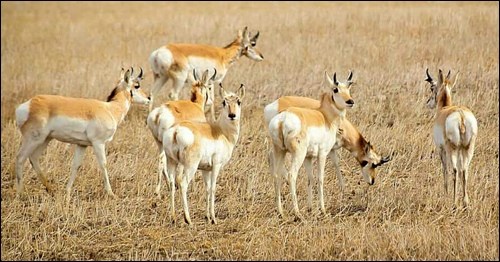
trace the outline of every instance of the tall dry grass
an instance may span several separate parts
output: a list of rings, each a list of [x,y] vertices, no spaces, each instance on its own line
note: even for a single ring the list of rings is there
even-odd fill
[[[1,260],[89,260],[94,259],[181,260],[387,260],[499,260],[499,188],[498,184],[499,114],[499,2],[337,3],[252,3],[248,2],[182,3],[25,3],[1,2],[1,224]],[[205,198],[203,181],[198,175],[188,191],[193,227],[183,224],[181,203],[177,198],[177,225],[169,224],[167,186],[163,186],[163,197],[159,201],[154,195],[158,153],[145,122],[147,108],[135,105],[106,149],[111,186],[120,199],[112,200],[105,195],[97,162],[89,148],[74,185],[71,204],[65,206],[64,187],[68,177],[74,148],[56,141],[51,143],[41,163],[58,190],[54,196],[48,195],[29,164],[25,165],[25,196],[15,198],[15,158],[21,139],[14,123],[14,107],[38,93],[105,99],[113,87],[122,66],[141,66],[146,69],[145,89],[149,90],[153,79],[146,59],[153,50],[169,42],[205,43],[220,46],[228,44],[244,26],[261,33],[258,45],[266,60],[258,63],[243,58],[231,68],[224,81],[225,87],[233,89],[244,83],[248,90],[243,107],[242,132],[231,161],[219,177],[216,195],[216,214],[220,224],[212,225],[205,223]],[[269,143],[263,121],[263,106],[284,94],[316,97],[328,88],[322,77],[325,69],[343,79],[353,70],[357,85],[351,90],[357,106],[348,112],[348,117],[382,154],[396,153],[394,159],[381,168],[376,184],[370,187],[363,182],[358,164],[344,149],[341,153],[341,168],[346,178],[347,191],[341,195],[331,163],[327,162],[325,198],[329,218],[306,212],[306,177],[302,170],[298,180],[299,205],[307,221],[293,222],[288,186],[284,186],[285,219],[278,218],[274,201],[274,190],[267,162]],[[462,72],[453,97],[454,102],[470,107],[478,119],[479,131],[475,153],[470,169],[469,189],[472,206],[469,210],[452,211],[452,194],[444,194],[440,163],[434,151],[431,133],[434,112],[424,106],[430,89],[424,80],[427,66],[435,76],[438,68]],[[170,82],[156,101],[166,101]]]

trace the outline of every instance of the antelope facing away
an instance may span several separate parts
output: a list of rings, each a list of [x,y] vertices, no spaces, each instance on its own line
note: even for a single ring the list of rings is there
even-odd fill
[[[462,180],[463,198],[463,206],[467,207],[469,203],[469,199],[467,191],[468,169],[474,152],[475,142],[478,130],[477,121],[473,113],[467,107],[452,105],[451,89],[456,85],[459,73],[456,74],[454,83],[451,86],[450,74],[450,70],[445,78],[440,68],[439,71],[437,83],[431,76],[426,68],[426,81],[431,84],[431,95],[427,102],[427,106],[432,109],[437,108],[433,129],[433,136],[434,142],[439,153],[443,169],[445,191],[448,192],[448,188],[447,179],[450,165],[453,171],[454,195],[454,206],[458,205],[457,195],[459,174]]]
[[[193,74],[196,81],[192,83],[191,94],[191,99],[187,100],[169,101],[151,111],[148,116],[147,120],[147,124],[158,146],[160,159],[158,171],[158,183],[155,191],[158,196],[160,196],[162,174],[165,169],[166,171],[166,160],[162,142],[164,132],[171,127],[177,122],[184,120],[189,120],[202,122],[206,122],[204,111],[205,105],[211,105],[213,102],[211,97],[211,93],[214,85],[213,81],[216,76],[216,69],[214,74],[210,79],[208,76],[209,70],[206,70],[203,74],[201,79],[199,80],[195,71],[193,68]],[[168,183],[170,183],[169,179],[166,173],[164,173]]]
[[[376,167],[380,166],[385,163],[391,160],[390,156],[381,157],[370,143],[363,136],[358,130],[347,118],[342,118],[338,129],[342,131],[337,134],[336,142],[329,155],[333,161],[338,181],[342,191],[345,191],[345,183],[339,167],[339,159],[337,151],[342,147],[348,150],[355,159],[357,160],[361,167],[362,176],[368,184],[373,185],[377,174]],[[314,109],[320,107],[320,101],[311,98],[292,96],[283,96],[264,107],[264,114],[266,125],[269,125],[270,120],[279,113],[290,107],[297,107]],[[335,86],[342,85],[352,85],[352,71],[345,83],[336,81],[336,72],[333,77]],[[273,163],[270,158],[270,165]]]
[[[196,171],[201,170],[203,175],[206,191],[207,208],[206,218],[214,224],[216,224],[214,207],[215,201],[216,182],[220,171],[230,161],[234,147],[238,140],[240,131],[241,105],[245,93],[245,89],[243,83],[238,90],[238,94],[231,92],[226,92],[220,83],[220,94],[223,99],[221,112],[218,120],[214,123],[206,123],[191,121],[182,121],[176,124],[165,132],[163,138],[163,144],[167,159],[168,176],[170,176],[171,202],[172,219],[175,221],[175,208],[174,203],[175,187],[175,183],[180,184],[184,213],[186,223],[191,224],[187,199],[187,192],[188,186],[194,177]],[[174,172],[178,173],[174,177]]]
[[[22,141],[16,161],[16,187],[18,195],[23,192],[23,165],[28,157],[41,182],[50,193],[52,189],[39,165],[39,158],[51,140],[56,139],[63,142],[77,145],[75,151],[69,180],[66,188],[68,201],[70,197],[72,185],[76,177],[77,171],[81,164],[87,146],[92,146],[103,175],[105,191],[111,196],[115,197],[110,185],[106,165],[105,143],[111,141],[118,127],[128,112],[132,102],[143,104],[149,104],[149,99],[140,87],[140,82],[143,78],[142,67],[138,77],[133,77],[133,70],[121,71],[121,78],[105,102],[93,99],[74,98],[52,95],[37,95],[16,108],[16,123],[22,134]]]
[[[312,184],[313,180],[312,165],[313,158],[318,158],[318,180],[319,188],[318,192],[320,205],[320,209],[326,216],[326,211],[324,205],[323,195],[324,169],[327,156],[336,142],[336,138],[341,119],[345,117],[346,109],[354,107],[354,102],[350,94],[350,89],[351,85],[336,85],[336,79],[332,80],[325,71],[325,75],[332,88],[332,92],[326,92],[321,95],[320,100],[320,106],[314,109],[295,107],[289,107],[276,115],[269,122],[269,132],[273,143],[271,171],[275,181],[275,194],[278,211],[281,217],[283,214],[280,192],[281,184],[281,176],[285,173],[284,166],[284,159],[287,152],[292,156],[289,180],[294,212],[297,219],[302,219],[298,206],[296,192],[296,179],[300,168],[303,162],[308,176],[308,209],[312,210]]]
[[[178,100],[179,94],[183,86],[186,81],[193,82],[193,77],[190,73],[193,68],[204,70],[215,68],[218,73],[217,82],[222,82],[228,70],[232,64],[239,60],[240,56],[245,56],[255,61],[263,61],[263,55],[255,48],[259,35],[259,31],[252,37],[245,26],[243,32],[238,30],[238,35],[231,43],[224,47],[218,47],[209,45],[178,43],[172,43],[161,47],[151,53],[149,60],[154,76],[154,83],[150,95],[151,99],[150,112],[153,107],[154,97],[169,79],[173,79],[173,88],[170,92],[169,97],[174,100]],[[211,108],[211,117],[214,119],[213,105]],[[212,92],[212,99],[215,97]]]

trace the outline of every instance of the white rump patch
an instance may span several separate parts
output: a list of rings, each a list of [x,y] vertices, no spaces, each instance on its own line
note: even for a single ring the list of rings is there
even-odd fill
[[[177,144],[183,148],[191,145],[194,143],[194,135],[190,129],[186,127],[180,126],[178,126],[177,131],[177,138],[176,136]]]
[[[149,62],[154,73],[157,74],[163,75],[164,72],[169,68],[173,61],[173,57],[171,51],[164,47],[162,47],[152,52],[149,58]]]
[[[286,112],[281,113],[284,115],[283,120],[283,134],[285,137],[290,136],[295,136],[301,131],[301,127],[302,125],[301,121],[295,114]]]
[[[453,145],[458,146],[460,146],[461,142],[460,129],[459,127],[461,122],[461,116],[459,112],[454,112],[449,115],[446,119],[445,123],[445,127],[446,139],[450,141]]]
[[[31,101],[31,99],[26,102],[22,104],[17,107],[15,112],[16,116],[16,123],[18,128],[21,128],[23,124],[27,121],[29,116],[29,112]]]
[[[264,111],[264,117],[266,125],[269,125],[271,119],[279,113],[278,110],[279,103],[278,100],[275,100],[275,101],[265,106]]]

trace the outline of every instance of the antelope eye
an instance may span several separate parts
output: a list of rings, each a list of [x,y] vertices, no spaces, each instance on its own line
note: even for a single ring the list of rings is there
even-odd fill
[[[338,88],[334,88],[333,91],[334,93],[338,93]]]
[[[139,90],[140,86],[139,84],[135,84],[134,86],[137,90],[138,88]]]
[[[368,162],[367,161],[363,161],[360,163],[362,167],[366,166]]]
[[[372,166],[372,168],[376,168],[377,166],[377,164],[373,163]]]
[[[256,42],[252,42],[251,45],[253,47],[257,46],[256,45]]]
[[[225,108],[226,104],[226,103],[224,99],[222,103]]]
[[[242,105],[241,104],[241,101],[239,99],[237,102],[238,106]]]

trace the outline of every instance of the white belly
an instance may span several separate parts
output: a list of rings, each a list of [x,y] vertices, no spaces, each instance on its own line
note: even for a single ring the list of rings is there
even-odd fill
[[[322,127],[309,127],[307,132],[308,140],[307,157],[317,157],[322,154],[322,155],[326,155],[331,150],[334,145],[336,141],[336,136],[335,132],[330,132],[328,128]]]

